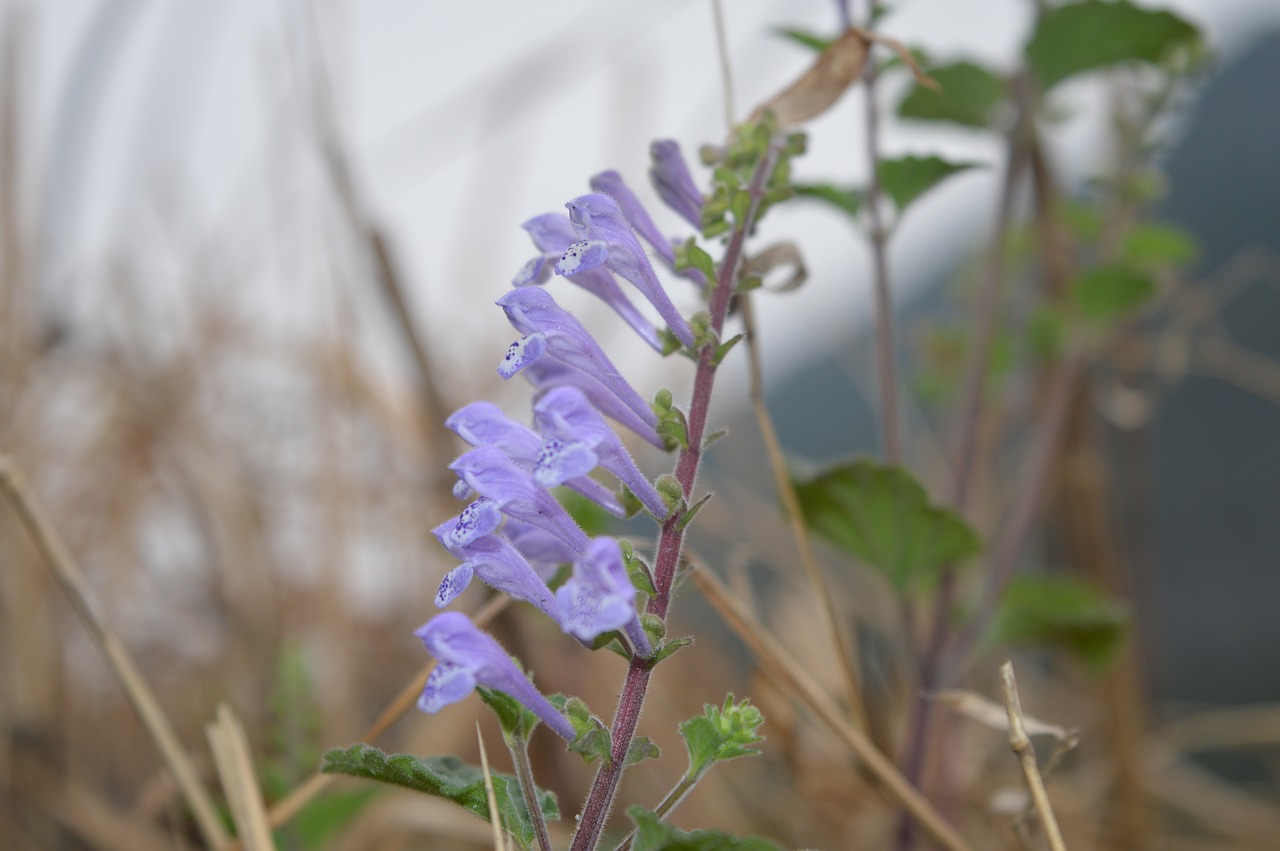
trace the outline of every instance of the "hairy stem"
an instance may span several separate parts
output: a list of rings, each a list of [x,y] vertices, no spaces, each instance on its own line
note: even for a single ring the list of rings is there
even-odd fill
[[[610,760],[604,761],[598,771],[587,799],[571,847],[573,851],[587,851],[596,847],[613,802],[642,709],[653,664],[647,659],[633,657],[611,727]],[[718,339],[721,335],[747,238],[758,216],[764,189],[778,159],[782,139],[774,139],[760,160],[748,187],[752,201],[744,219],[736,222],[720,267],[710,303],[711,327]],[[688,443],[679,453],[675,474],[686,501],[690,501],[701,460],[703,440],[715,374],[715,345],[705,345],[700,353],[687,420]],[[654,573],[655,594],[648,603],[647,612],[665,620],[670,606],[672,590],[683,546],[683,531],[677,511],[663,523],[657,550]]]
[[[528,753],[528,741],[524,735],[520,735],[507,742],[523,798],[534,826],[538,847],[542,851],[552,851],[547,826],[537,798],[537,792],[531,764]]]

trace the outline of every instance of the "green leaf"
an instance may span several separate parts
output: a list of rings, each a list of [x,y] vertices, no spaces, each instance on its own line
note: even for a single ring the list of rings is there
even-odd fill
[[[470,810],[487,821],[490,817],[482,768],[467,765],[452,756],[422,758],[408,754],[389,755],[372,746],[359,744],[345,750],[335,748],[324,755],[322,772],[363,777],[444,798]],[[494,794],[503,826],[523,848],[528,848],[535,839],[534,826],[514,775],[491,774]],[[559,820],[559,810],[553,793],[537,790],[537,799],[545,819]]]
[[[908,156],[895,159],[882,160],[878,165],[877,172],[882,189],[893,199],[900,216],[909,205],[923,194],[945,179],[960,172],[981,166],[975,163],[950,162],[935,156],[923,157]]]
[[[1177,226],[1159,223],[1143,223],[1133,226],[1125,237],[1120,254],[1130,265],[1141,268],[1161,269],[1190,263],[1198,255],[1198,245],[1194,236]]]
[[[329,843],[339,832],[353,821],[382,791],[379,787],[370,785],[349,791],[331,791],[313,799],[288,822],[288,833],[295,835],[302,848],[317,849],[329,847]],[[278,847],[290,847],[288,843],[277,842]]]
[[[567,746],[570,751],[580,754],[588,764],[599,758],[606,764],[610,762],[611,739],[608,730],[600,719],[591,714],[588,706],[580,698],[568,698],[563,709],[575,731],[575,740]]]
[[[929,76],[940,85],[940,90],[934,90],[915,83],[898,107],[898,113],[902,118],[949,122],[971,127],[985,128],[990,126],[996,108],[1005,99],[1006,87],[1001,77],[989,69],[971,62],[964,61],[929,69]]]
[[[798,196],[817,200],[830,205],[844,213],[856,223],[857,215],[863,195],[863,191],[859,189],[842,189],[831,185],[819,184],[798,184],[793,187]]]
[[[1102,320],[1116,317],[1139,307],[1156,292],[1155,284],[1149,275],[1123,265],[1108,265],[1091,269],[1082,274],[1072,285],[1072,294],[1076,305],[1084,316],[1093,320]]]
[[[680,830],[662,821],[655,813],[640,806],[631,806],[626,813],[637,824],[637,833],[632,847],[634,851],[779,851],[778,846],[768,841],[754,837],[740,839],[724,833],[699,830],[688,832]]]
[[[998,643],[1047,645],[1063,648],[1093,670],[1103,669],[1115,656],[1124,640],[1129,619],[1126,607],[1118,600],[1106,597],[1090,586],[1071,579],[1040,576],[1025,576],[1014,579],[1005,591],[992,626],[992,636]]]
[[[783,28],[774,28],[774,34],[808,48],[821,52],[834,43],[834,39],[821,36],[811,32],[795,28]]]
[[[578,493],[566,487],[557,487],[553,492],[556,498],[587,535],[592,537],[607,534],[615,527],[614,517],[597,504]]]
[[[972,557],[981,547],[977,534],[954,512],[930,504],[925,490],[901,467],[879,465],[867,460],[857,460],[828,469],[814,478],[797,484],[797,495],[806,524],[838,548],[863,559],[884,573],[899,591],[906,592],[945,565]]]
[[[629,746],[624,762],[625,766],[631,766],[648,759],[655,759],[660,757],[660,748],[646,736],[635,736]]]
[[[731,692],[721,707],[708,704],[704,705],[704,713],[681,724],[679,730],[684,739],[689,760],[689,768],[685,776],[698,778],[715,762],[760,753],[754,746],[764,739],[758,731],[765,721],[763,715],[747,701],[736,703]]]
[[[1046,90],[1073,75],[1125,61],[1159,62],[1180,46],[1194,47],[1200,39],[1198,28],[1171,12],[1140,8],[1127,1],[1082,0],[1053,8],[1042,16],[1025,51],[1032,69]]]

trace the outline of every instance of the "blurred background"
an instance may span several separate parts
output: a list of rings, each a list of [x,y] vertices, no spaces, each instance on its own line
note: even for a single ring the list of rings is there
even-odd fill
[[[320,0],[186,4],[123,0],[0,3],[0,447],[21,468],[84,572],[89,590],[194,755],[205,753],[203,729],[224,702],[244,721],[271,802],[309,777],[323,749],[354,743],[426,660],[410,631],[430,616],[436,584],[453,564],[428,531],[457,510],[446,465],[460,448],[440,423],[457,406],[484,397],[519,415],[529,390],[493,371],[513,333],[492,303],[533,250],[518,225],[584,191],[589,175],[614,167],[645,194],[648,142],[673,137],[689,152],[726,134],[711,6],[692,2],[459,4]],[[1217,342],[1163,362],[1144,383],[1100,369],[1098,417],[1111,450],[1109,493],[1133,585],[1137,645],[1153,725],[1219,706],[1251,706],[1180,734],[1197,758],[1183,781],[1240,826],[1239,848],[1277,831],[1280,647],[1280,490],[1280,7],[1269,0],[1165,3],[1205,29],[1215,64],[1166,133],[1164,215],[1201,240],[1191,274]],[[171,779],[116,679],[9,509],[0,518],[0,846],[163,848],[198,844]],[[793,846],[847,847],[882,835],[894,815],[753,670],[711,612],[692,599],[676,612],[707,638],[665,667],[644,724],[672,758],[626,779],[625,799],[655,802],[682,770],[673,725],[732,688],[752,694],[771,720],[767,758],[714,775],[689,804],[690,825],[750,828]],[[770,409],[798,466],[876,449],[867,250],[846,223],[815,207],[793,205],[769,219],[761,236],[797,242],[811,277],[796,293],[763,295],[757,309]],[[718,493],[697,546],[708,565],[774,573],[759,608],[802,656],[834,681],[797,578],[748,410],[742,360],[729,365],[717,402],[734,435],[716,447]],[[933,152],[990,165],[952,180],[916,208],[891,246],[905,347],[941,305],[954,273],[990,236],[1001,153],[996,137],[887,120],[882,149],[892,154]],[[316,800],[280,834],[282,847],[488,847],[484,827],[463,814],[344,783]],[[902,0],[880,27],[934,55],[1013,67],[1033,16],[1030,2]],[[812,56],[772,33],[779,26],[834,32],[833,4],[739,0],[724,7],[738,118],[805,69]],[[607,714],[624,667],[615,657],[583,659],[568,640],[522,612],[490,627],[549,690],[577,693]],[[1091,75],[1057,92],[1062,120],[1048,142],[1068,192],[1104,169],[1111,139],[1105,81]],[[856,182],[867,176],[859,90],[814,124],[800,177]],[[645,396],[661,385],[686,393],[687,371],[620,334],[607,310],[560,285],[555,296],[578,311]],[[474,756],[473,713],[462,708],[428,719],[411,714],[380,742],[386,749]],[[571,813],[591,773],[544,742],[541,777]],[[885,590],[857,574],[843,577],[848,612],[879,635]],[[983,789],[1016,777],[1001,740],[980,737],[969,767]],[[1045,678],[1037,708],[1088,733],[1091,710],[1073,711],[1071,682]],[[911,403],[907,417],[924,479],[937,464],[931,420]],[[1092,801],[1083,780],[1065,792],[1086,821]],[[900,99],[906,80],[888,79],[880,92],[887,110]],[[1213,736],[1249,728],[1243,745],[1222,745]],[[642,466],[656,473],[664,459],[639,451]],[[682,308],[694,309],[693,292],[674,288]],[[207,756],[196,767],[215,786]]]

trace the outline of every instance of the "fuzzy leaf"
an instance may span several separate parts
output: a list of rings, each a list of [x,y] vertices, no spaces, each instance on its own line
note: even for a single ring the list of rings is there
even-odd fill
[[[1125,61],[1157,63],[1178,47],[1195,45],[1200,39],[1199,29],[1180,17],[1167,11],[1141,8],[1125,0],[1083,0],[1053,8],[1042,16],[1025,51],[1031,67],[1044,88],[1048,89],[1073,75]]]
[[[983,128],[990,127],[994,111],[1005,97],[1005,83],[995,72],[971,62],[964,61],[929,69],[929,75],[940,87],[939,91],[915,83],[899,105],[898,114],[903,118],[949,122],[971,127]]]
[[[1072,285],[1072,293],[1077,306],[1085,317],[1095,320],[1103,320],[1113,318],[1137,308],[1153,296],[1156,290],[1154,282],[1149,275],[1121,265],[1110,265],[1095,268],[1083,273]]]
[[[1040,576],[1026,576],[1015,579],[1005,591],[992,626],[992,638],[1001,643],[1060,646],[1090,668],[1102,669],[1111,661],[1124,640],[1129,619],[1125,606],[1118,600],[1106,597],[1091,587],[1071,579]]]
[[[981,166],[975,163],[947,161],[935,156],[924,157],[906,156],[896,159],[883,160],[878,164],[877,172],[882,188],[893,200],[900,215],[916,199],[945,179],[960,172]]]
[[[689,832],[680,830],[664,822],[654,813],[640,806],[633,806],[627,809],[628,816],[638,825],[632,851],[778,851],[778,846],[768,841],[754,837],[740,839],[724,833],[700,830]]]
[[[905,593],[922,581],[931,579],[940,567],[974,556],[981,548],[979,537],[961,518],[949,510],[931,505],[924,489],[903,468],[859,460],[836,466],[797,486],[797,494],[805,521],[812,529],[840,549],[861,558],[882,571],[898,590]]]
[[[452,756],[422,758],[408,754],[389,755],[372,746],[359,744],[350,748],[329,750],[324,756],[322,772],[363,777],[444,798],[468,809],[487,821],[489,813],[482,768],[467,765]],[[514,775],[491,774],[493,789],[503,826],[523,848],[528,848],[535,840],[534,826]],[[544,818],[559,820],[559,810],[553,793],[539,790],[537,796]]]

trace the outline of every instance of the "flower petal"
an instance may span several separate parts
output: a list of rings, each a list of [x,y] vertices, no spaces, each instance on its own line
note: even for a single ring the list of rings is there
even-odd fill
[[[649,174],[655,190],[664,203],[684,218],[697,230],[702,230],[701,217],[704,200],[681,153],[678,143],[672,140],[659,140],[652,143],[650,149],[652,164]]]
[[[538,359],[547,350],[547,341],[543,335],[535,333],[524,337],[514,342],[510,346],[498,368],[498,373],[505,379],[511,378],[521,370]],[[516,292],[527,291],[539,291],[537,290],[519,290]]]

